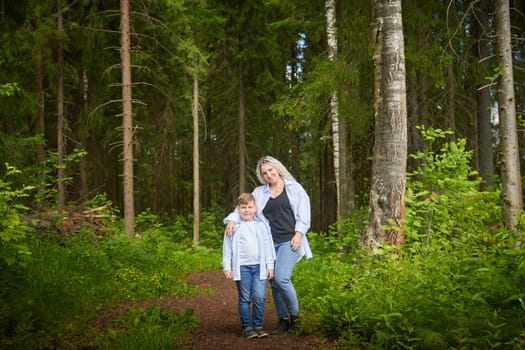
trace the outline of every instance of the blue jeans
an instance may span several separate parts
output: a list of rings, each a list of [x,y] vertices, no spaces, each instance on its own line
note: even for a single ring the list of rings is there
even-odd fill
[[[277,313],[278,319],[289,317],[289,315],[297,315],[299,312],[299,306],[296,291],[291,279],[292,273],[296,264],[299,260],[300,256],[299,250],[294,251],[291,246],[291,241],[280,243],[275,243],[276,258],[274,270],[274,277],[271,281],[272,292]]]
[[[260,280],[260,264],[256,265],[240,265],[240,271],[241,277],[240,281],[236,281],[238,292],[238,309],[242,327],[253,326],[263,326],[266,295],[266,280]],[[252,312],[250,312],[251,304],[253,304]]]

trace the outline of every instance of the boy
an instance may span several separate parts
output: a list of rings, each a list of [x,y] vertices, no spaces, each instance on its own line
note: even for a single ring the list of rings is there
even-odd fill
[[[222,267],[226,278],[236,282],[238,293],[238,307],[242,328],[242,335],[248,339],[257,337],[262,338],[268,335],[263,328],[264,312],[266,297],[266,279],[272,279],[274,271],[275,252],[269,226],[254,216],[256,212],[255,199],[251,193],[242,193],[238,199],[237,208],[240,215],[240,221],[236,222],[234,234],[230,236],[224,234]],[[251,304],[253,309],[251,314],[250,309]]]

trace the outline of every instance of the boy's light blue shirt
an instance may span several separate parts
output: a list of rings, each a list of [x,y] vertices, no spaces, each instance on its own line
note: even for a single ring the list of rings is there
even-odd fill
[[[302,236],[301,245],[299,249],[300,253],[299,258],[300,260],[304,255],[308,259],[312,257],[312,254],[306,234],[310,228],[311,218],[311,212],[309,196],[304,189],[298,182],[285,179],[283,179],[285,184],[285,190],[290,202],[295,218],[295,231],[301,232]],[[252,193],[255,199],[257,210],[256,215],[269,226],[269,222],[264,216],[263,211],[270,197],[269,185],[265,184],[255,188]],[[230,221],[238,222],[240,219],[237,209],[224,218],[224,224],[226,224]]]
[[[275,251],[271,235],[269,226],[264,222],[255,217],[254,221],[256,225],[256,234],[258,242],[260,262],[260,279],[263,280],[267,278],[267,269],[274,269],[275,257]],[[240,273],[239,256],[239,241],[240,235],[235,232],[239,229],[241,220],[240,219],[236,221],[236,227],[234,232],[230,237],[224,233],[222,266],[224,271],[233,271],[233,280],[237,281],[241,279]]]

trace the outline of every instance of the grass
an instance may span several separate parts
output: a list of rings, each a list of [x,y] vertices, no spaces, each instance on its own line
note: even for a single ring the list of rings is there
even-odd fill
[[[220,259],[218,251],[202,249],[191,249],[186,245],[174,242],[164,230],[157,228],[138,239],[120,235],[109,236],[100,241],[87,232],[70,238],[60,243],[42,237],[28,236],[26,243],[33,255],[25,263],[2,271],[3,281],[8,281],[9,285],[3,284],[1,308],[5,311],[0,316],[1,333],[0,348],[61,348],[63,344],[97,338],[110,349],[115,344],[137,343],[137,348],[141,348],[139,339],[153,343],[166,341],[180,335],[195,326],[191,313],[179,314],[160,309],[130,311],[131,315],[121,320],[121,331],[107,334],[92,334],[98,330],[91,328],[98,311],[119,300],[135,300],[191,294],[195,291],[184,283],[186,273],[216,268]]]

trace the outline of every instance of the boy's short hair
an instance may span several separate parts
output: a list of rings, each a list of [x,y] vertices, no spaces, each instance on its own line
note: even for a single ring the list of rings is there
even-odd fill
[[[237,205],[241,205],[251,203],[249,202],[254,202],[255,204],[255,199],[253,195],[250,193],[241,193],[243,194],[239,195],[237,202]]]

